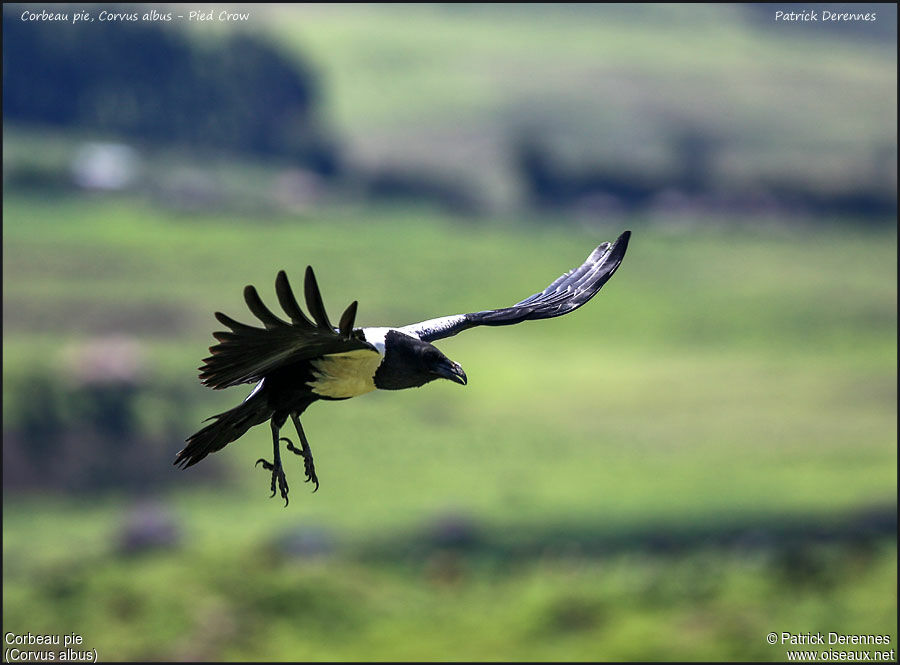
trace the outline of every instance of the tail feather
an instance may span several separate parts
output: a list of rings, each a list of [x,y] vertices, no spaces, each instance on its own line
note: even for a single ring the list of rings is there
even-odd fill
[[[266,421],[272,416],[273,412],[264,401],[250,398],[238,406],[225,412],[212,416],[209,420],[215,421],[200,430],[187,439],[187,444],[177,455],[173,464],[185,469],[204,459],[208,455],[221,449],[239,438],[250,428]]]

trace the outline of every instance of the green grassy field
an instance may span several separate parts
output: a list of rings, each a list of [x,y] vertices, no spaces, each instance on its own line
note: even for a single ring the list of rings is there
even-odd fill
[[[4,632],[81,632],[103,659],[784,659],[784,653],[763,641],[769,630],[891,632],[896,624],[896,545],[881,541],[784,544],[777,532],[761,547],[698,542],[673,552],[636,543],[601,551],[621,534],[759,529],[770,523],[846,520],[855,511],[896,506],[896,233],[838,225],[810,231],[746,224],[735,229],[650,227],[638,218],[625,264],[594,302],[569,317],[499,330],[474,330],[440,345],[469,375],[469,386],[443,385],[316,406],[304,417],[323,486],[311,496],[298,467],[289,471],[291,506],[268,498],[268,479],[252,462],[268,451],[268,433],[260,427],[209,461],[228,471],[218,484],[198,483],[189,471],[159,496],[184,535],[174,549],[132,557],[117,555],[116,534],[134,500],[129,496],[6,495],[4,503]],[[512,303],[533,292],[622,230],[497,219],[475,224],[414,210],[323,211],[315,216],[264,219],[167,212],[133,200],[32,198],[13,194],[4,199],[4,427],[13,427],[19,390],[35,367],[63,367],[66,344],[111,332],[131,336],[144,346],[149,379],[183,386],[195,418],[182,424],[186,437],[204,417],[243,398],[244,390],[213,393],[198,386],[195,369],[210,343],[216,309],[248,321],[240,290],[249,282],[274,306],[274,274],[283,267],[297,283],[307,262],[315,265],[326,304],[334,312],[358,298],[361,325],[398,323]],[[432,525],[449,515],[475,524],[483,547],[421,549]],[[276,544],[288,534],[323,528],[335,542],[331,555],[312,559],[287,555]],[[508,555],[520,540],[536,543],[525,554]]]

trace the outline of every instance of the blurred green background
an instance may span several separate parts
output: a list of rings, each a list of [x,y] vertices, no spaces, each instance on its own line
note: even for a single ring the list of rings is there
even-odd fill
[[[774,22],[772,5],[227,6],[247,20],[191,19],[182,5],[4,5],[3,383],[3,632],[78,633],[107,660],[785,660],[785,647],[766,644],[769,631],[864,633],[897,636],[897,258],[896,8],[865,4],[878,20],[812,25]],[[501,329],[478,329],[438,344],[470,377],[465,388],[448,383],[313,407],[304,418],[322,485],[312,496],[300,466],[288,460],[291,503],[269,498],[269,476],[252,465],[271,445],[262,426],[187,472],[170,466],[175,453],[205,417],[236,404],[250,390],[208,391],[195,377],[220,311],[250,322],[240,291],[251,282],[271,305],[275,272],[284,267],[295,282],[312,263],[332,316],[358,298],[361,325],[389,325],[510,304],[534,292],[628,227],[634,234],[623,267],[590,305],[565,318]],[[68,22],[22,19],[42,10],[69,13]],[[89,10],[95,22],[71,23],[75,9]],[[102,10],[138,17],[101,22]]]

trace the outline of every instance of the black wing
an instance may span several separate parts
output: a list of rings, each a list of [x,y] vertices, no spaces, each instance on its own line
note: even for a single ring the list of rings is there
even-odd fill
[[[630,237],[630,231],[624,231],[614,243],[604,242],[591,253],[582,265],[565,273],[543,290],[507,308],[437,318],[403,327],[401,331],[418,336],[422,340],[430,342],[455,335],[464,330],[481,325],[495,326],[515,324],[524,321],[557,317],[573,311],[590,300],[613,275],[624,257]]]
[[[264,328],[254,327],[238,322],[219,312],[214,315],[231,331],[212,333],[219,343],[209,348],[211,353],[199,370],[202,383],[217,390],[243,383],[256,383],[273,370],[292,363],[325,355],[361,349],[377,350],[352,329],[358,304],[354,301],[344,313],[336,330],[329,322],[312,267],[307,267],[305,278],[305,298],[312,320],[301,311],[284,271],[279,272],[276,279],[276,293],[281,306],[292,322],[281,320],[265,306],[253,286],[244,287],[244,296],[249,309],[263,323]]]

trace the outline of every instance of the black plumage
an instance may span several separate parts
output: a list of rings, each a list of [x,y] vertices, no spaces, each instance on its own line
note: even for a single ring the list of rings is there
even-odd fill
[[[614,243],[604,242],[591,253],[582,265],[563,274],[542,291],[534,294],[510,307],[439,318],[407,326],[401,329],[416,335],[424,341],[434,341],[455,335],[463,331],[479,325],[495,326],[510,325],[525,321],[557,317],[575,310],[590,300],[613,275],[624,257],[630,237],[630,231],[624,231]]]
[[[175,464],[186,469],[243,435],[250,427],[270,421],[273,444],[273,461],[258,460],[271,474],[272,495],[278,490],[287,505],[288,487],[280,457],[280,442],[285,441],[288,450],[303,457],[306,479],[319,489],[312,454],[299,417],[315,400],[341,401],[376,389],[395,390],[421,386],[440,377],[465,385],[468,379],[462,369],[430,343],[476,326],[498,326],[559,316],[575,310],[590,300],[612,276],[625,256],[631,232],[626,231],[613,243],[601,243],[580,266],[564,274],[542,291],[506,308],[448,316],[396,328],[354,328],[358,302],[352,302],[343,313],[336,328],[330,323],[312,267],[306,267],[304,293],[308,315],[301,310],[284,271],[278,273],[275,284],[277,299],[289,321],[281,319],[266,306],[253,286],[246,286],[243,296],[252,314],[264,324],[262,328],[241,323],[218,311],[214,316],[230,330],[212,333],[217,341],[200,368],[201,383],[217,390],[245,383],[257,383],[252,393],[237,407],[211,417],[212,423],[188,438],[186,446],[176,455]],[[300,449],[279,433],[289,416],[298,432]]]

